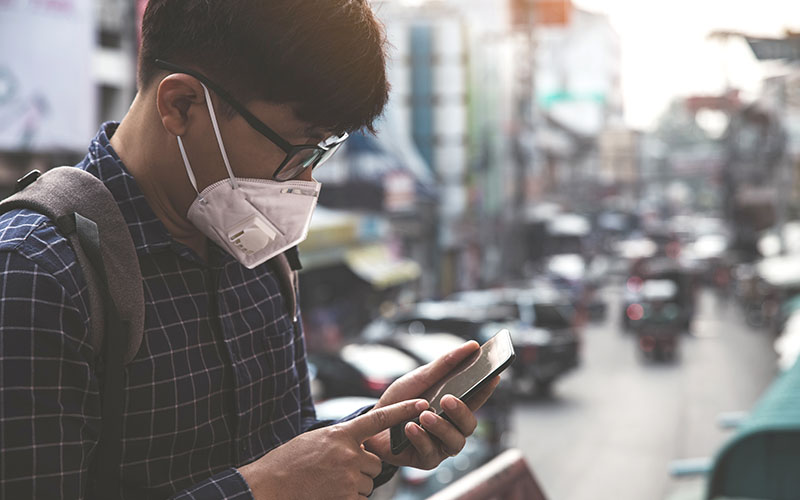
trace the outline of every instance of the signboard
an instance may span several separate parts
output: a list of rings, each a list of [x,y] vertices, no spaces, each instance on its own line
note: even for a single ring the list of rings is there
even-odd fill
[[[510,0],[511,4],[510,8],[513,25],[518,26],[528,25],[532,23],[539,26],[565,26],[569,24],[572,11],[572,4],[571,0]]]
[[[96,131],[96,106],[91,64],[94,47],[93,1],[88,0],[0,0],[0,151],[83,151]]]

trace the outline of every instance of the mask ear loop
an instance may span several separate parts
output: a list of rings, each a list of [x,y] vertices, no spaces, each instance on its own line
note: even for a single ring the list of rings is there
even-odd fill
[[[206,203],[206,202],[200,193],[198,189],[196,179],[191,168],[181,137],[177,136],[179,148],[190,182],[195,190],[199,197],[201,202]]]
[[[233,174],[223,142],[221,136],[209,92],[206,86],[201,82],[208,107],[212,123],[224,163],[228,172],[232,189],[238,189],[238,184]]]

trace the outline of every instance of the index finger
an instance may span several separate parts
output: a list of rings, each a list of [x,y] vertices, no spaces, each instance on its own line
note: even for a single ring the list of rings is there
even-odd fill
[[[428,403],[423,399],[415,399],[401,402],[371,410],[367,413],[341,425],[343,425],[357,442],[362,443],[366,440],[384,430],[413,419],[420,415],[421,412],[428,408]]]

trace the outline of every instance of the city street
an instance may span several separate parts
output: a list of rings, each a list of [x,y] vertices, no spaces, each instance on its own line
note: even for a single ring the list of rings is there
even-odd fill
[[[0,0],[0,498],[72,500],[89,492],[95,498],[239,498],[280,477],[281,495],[304,499],[364,497],[374,487],[361,463],[343,458],[376,446],[361,422],[307,429],[310,402],[321,421],[336,421],[387,398],[420,396],[454,424],[421,418],[439,450],[416,461],[413,450],[381,458],[399,466],[371,500],[418,500],[459,496],[534,497],[520,451],[548,500],[703,500],[710,497],[800,500],[800,345],[800,0],[675,2],[602,0],[271,0],[260,2],[153,0]],[[476,408],[481,384],[502,371],[502,381],[488,405],[460,414],[442,406],[440,395],[453,394]],[[346,426],[365,440],[337,439]],[[456,351],[467,341],[479,343],[474,354]],[[320,442],[320,453],[306,453],[302,443]]]
[[[515,434],[511,444],[523,450],[536,476],[551,500],[591,500],[611,498],[618,500],[644,500],[687,497],[686,492],[700,491],[702,481],[670,478],[668,468],[671,460],[712,455],[731,433],[717,428],[717,415],[722,412],[748,409],[776,374],[771,334],[747,327],[733,301],[726,303],[709,291],[701,292],[693,335],[682,337],[678,361],[671,363],[643,362],[636,352],[633,335],[621,332],[619,326],[621,289],[608,287],[604,291],[609,303],[608,316],[603,324],[590,325],[585,331],[581,368],[555,385],[553,399],[518,404],[514,417]]]

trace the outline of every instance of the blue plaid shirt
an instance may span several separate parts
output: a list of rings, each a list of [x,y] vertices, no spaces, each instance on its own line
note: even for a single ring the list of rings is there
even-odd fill
[[[317,421],[311,398],[302,330],[287,311],[277,278],[266,263],[250,271],[213,244],[204,264],[191,249],[173,240],[147,203],[137,184],[108,143],[118,124],[104,124],[79,166],[102,180],[118,202],[133,238],[142,270],[146,309],[144,337],[136,358],[126,367],[124,392],[122,487],[119,499],[189,499],[252,498],[251,491],[235,468],[250,462],[303,432],[326,423]],[[94,353],[88,338],[88,289],[69,243],[45,216],[26,210],[15,210],[0,216],[0,477],[0,498],[86,498],[93,455],[100,435],[101,407]]]

